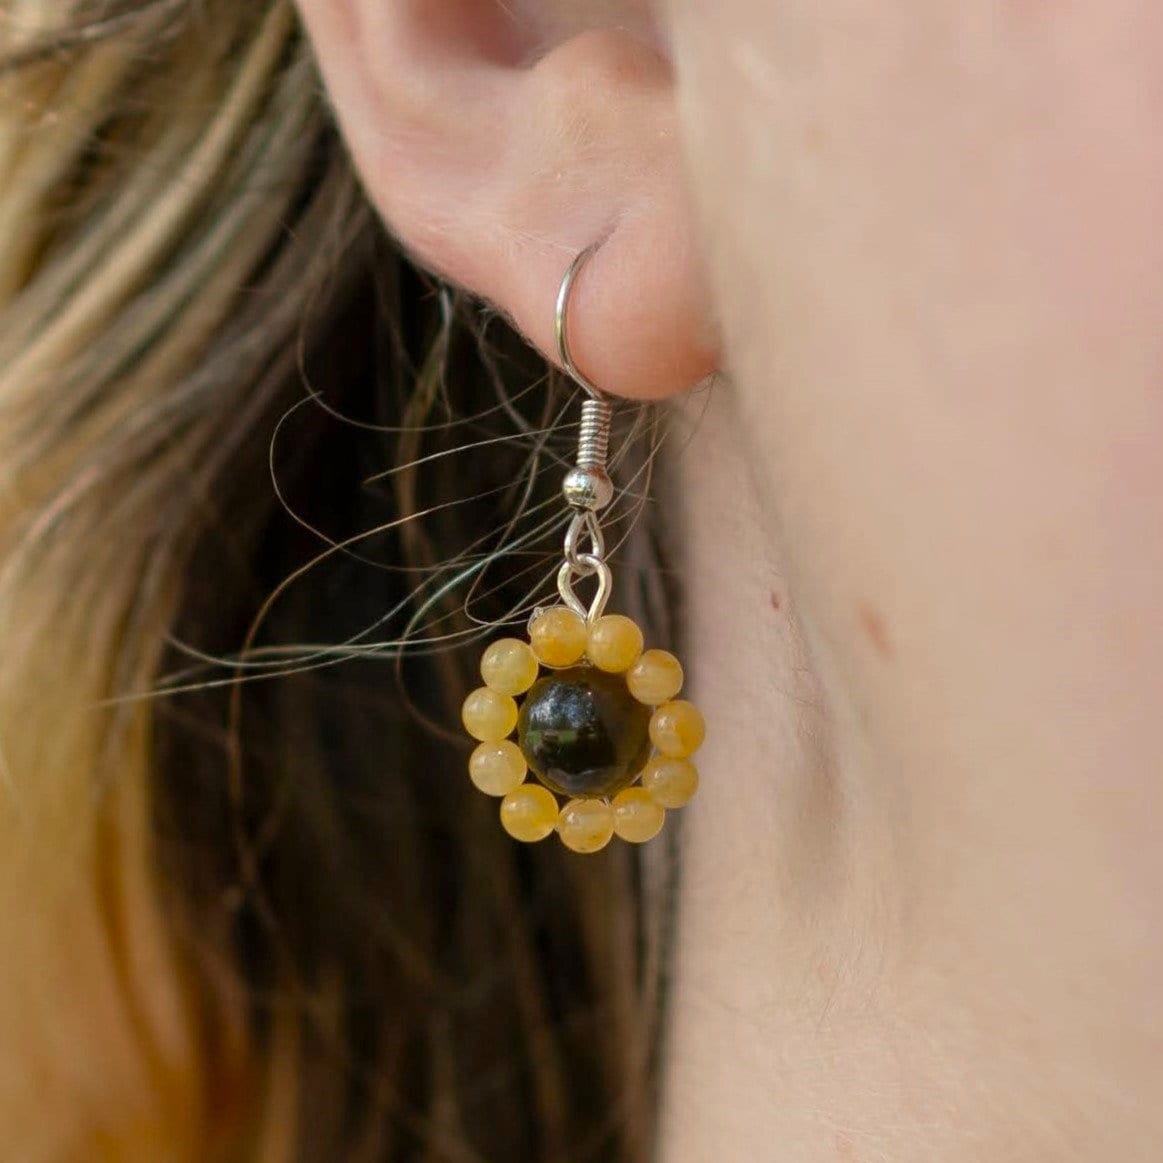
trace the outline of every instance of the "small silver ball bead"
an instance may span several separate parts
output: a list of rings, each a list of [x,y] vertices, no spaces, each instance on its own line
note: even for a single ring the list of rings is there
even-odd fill
[[[562,487],[564,498],[571,507],[587,511],[597,511],[606,507],[613,500],[614,490],[613,484],[605,470],[598,468],[573,467],[565,476]]]

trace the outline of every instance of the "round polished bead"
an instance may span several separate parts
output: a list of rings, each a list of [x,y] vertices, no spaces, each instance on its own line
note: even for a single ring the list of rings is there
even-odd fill
[[[687,759],[671,758],[662,755],[653,757],[646,765],[641,776],[642,789],[657,803],[667,809],[681,808],[691,801],[699,787],[699,776],[696,766]]]
[[[539,669],[538,662],[529,644],[514,638],[504,638],[490,644],[483,654],[480,665],[481,675],[487,686],[501,694],[513,696],[525,693],[536,679]]]
[[[496,743],[483,742],[478,745],[470,757],[469,766],[470,779],[480,791],[493,796],[503,796],[521,785],[526,778],[527,764],[518,746],[512,740],[504,739]]]
[[[601,799],[584,798],[569,801],[561,810],[557,827],[562,843],[573,851],[586,854],[598,851],[608,844],[614,832],[614,814],[610,805]]]
[[[500,806],[500,817],[502,825],[506,832],[515,839],[526,842],[536,842],[544,839],[554,831],[558,821],[558,805],[554,796],[546,788],[534,783],[526,783],[505,795]]]
[[[676,700],[664,704],[656,709],[651,717],[649,730],[651,741],[660,753],[670,758],[684,759],[692,755],[703,743],[705,736],[705,723],[702,715],[692,703],[684,700]]]
[[[566,474],[562,486],[563,495],[567,503],[573,507],[585,511],[597,512],[608,506],[614,495],[614,486],[606,470],[596,467],[578,467],[571,468]]]
[[[530,627],[530,637],[533,652],[543,665],[557,668],[571,666],[580,660],[586,648],[587,632],[584,619],[569,607],[554,607],[544,611],[534,619]]]
[[[634,843],[643,843],[655,837],[664,825],[665,810],[642,787],[629,787],[618,793],[612,804],[614,819],[614,832],[623,840]]]
[[[483,742],[497,742],[510,735],[517,723],[518,709],[513,698],[483,686],[471,692],[465,700],[462,709],[462,720],[466,730],[474,738]]]
[[[622,678],[585,665],[554,672],[539,679],[527,694],[520,711],[518,740],[529,766],[547,786],[565,796],[609,796],[634,781],[650,753],[649,710],[630,695]]]
[[[681,689],[684,677],[681,664],[673,654],[665,650],[653,649],[645,652],[629,670],[626,675],[627,686],[636,699],[649,706],[658,706],[675,697]]]
[[[623,615],[613,614],[600,617],[589,627],[586,656],[593,665],[608,673],[621,673],[626,671],[637,661],[643,650],[643,633],[634,621]]]

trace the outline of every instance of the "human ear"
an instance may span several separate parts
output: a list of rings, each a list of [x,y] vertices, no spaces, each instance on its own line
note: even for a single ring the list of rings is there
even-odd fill
[[[364,185],[388,224],[420,263],[500,308],[544,355],[555,359],[554,314],[558,285],[575,254],[598,241],[600,246],[580,274],[569,305],[570,347],[579,370],[603,389],[626,397],[659,398],[688,388],[716,369],[718,354],[686,190],[670,69],[655,47],[623,31],[596,28],[548,45],[537,39],[537,29],[519,26],[497,0],[298,0],[332,100]]]

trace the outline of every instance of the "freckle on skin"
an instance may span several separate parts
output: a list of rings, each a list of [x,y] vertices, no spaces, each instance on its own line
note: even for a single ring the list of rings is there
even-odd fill
[[[894,651],[888,635],[887,627],[883,616],[870,605],[863,604],[859,607],[858,614],[861,628],[875,649],[883,658],[888,659],[893,657]]]
[[[841,1132],[836,1132],[834,1138],[834,1143],[837,1159],[845,1161],[856,1161],[855,1149],[851,1140],[847,1135]]]
[[[812,153],[818,152],[826,143],[826,132],[820,123],[812,121],[805,125],[803,132],[803,143],[806,149]]]
[[[770,601],[772,609],[776,611],[780,611],[782,606],[782,601],[781,597],[777,591],[771,591],[770,596]]]

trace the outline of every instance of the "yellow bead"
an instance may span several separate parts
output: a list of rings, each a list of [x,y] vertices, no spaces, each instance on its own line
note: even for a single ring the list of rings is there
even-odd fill
[[[530,635],[533,653],[546,666],[558,668],[570,666],[579,661],[586,650],[587,634],[585,621],[576,612],[565,607],[554,607],[543,612],[530,625]]]
[[[487,687],[481,687],[469,694],[462,707],[462,720],[466,730],[474,738],[483,742],[498,742],[511,734],[517,724],[518,708],[513,698],[499,693]]]
[[[684,759],[693,754],[703,743],[705,736],[705,723],[702,715],[693,704],[684,700],[677,700],[660,705],[650,719],[650,738],[659,752],[670,758]]]
[[[602,799],[572,799],[562,808],[557,826],[560,837],[565,846],[575,852],[586,854],[598,851],[606,846],[612,837],[614,828],[614,819],[612,807]]]
[[[623,840],[634,843],[643,843],[655,837],[664,825],[665,810],[642,787],[630,787],[620,792],[613,800],[614,832]]]
[[[485,650],[480,663],[481,675],[487,686],[501,694],[513,696],[526,692],[533,684],[537,677],[539,668],[537,660],[528,644],[518,639],[506,638],[494,642]]]
[[[645,652],[629,670],[626,677],[627,685],[635,699],[650,706],[658,706],[675,697],[681,689],[684,677],[682,667],[677,658],[668,651],[653,649]]]
[[[558,805],[556,799],[549,790],[537,783],[526,783],[505,795],[500,806],[500,817],[503,828],[512,838],[525,842],[536,842],[544,839],[553,832],[558,821]]]
[[[689,760],[656,756],[648,762],[641,775],[641,786],[655,802],[667,809],[681,808],[691,801],[698,789],[699,779],[697,768]]]
[[[493,796],[503,796],[521,785],[526,778],[527,764],[519,747],[511,740],[505,739],[495,743],[481,742],[473,752],[469,762],[469,772],[472,782],[480,791]]]
[[[599,669],[611,673],[621,673],[627,670],[637,661],[643,650],[643,633],[634,621],[623,615],[614,614],[600,617],[589,627],[586,654],[590,662]]]

